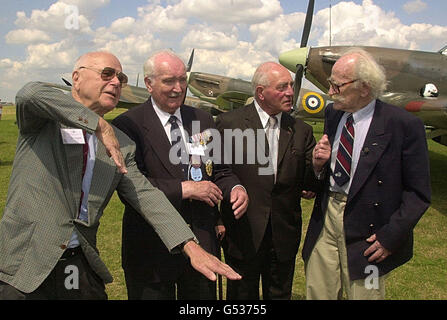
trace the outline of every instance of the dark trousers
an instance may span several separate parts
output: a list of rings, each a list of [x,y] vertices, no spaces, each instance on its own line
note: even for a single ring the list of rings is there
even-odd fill
[[[269,225],[259,250],[254,258],[241,260],[233,257],[227,254],[225,256],[225,261],[237,272],[242,275],[242,279],[235,281],[227,280],[227,300],[260,300],[259,289],[260,278],[262,281],[262,295],[264,300],[291,300],[292,287],[295,265],[295,259],[287,261],[279,261],[272,243],[270,224]]]
[[[184,273],[176,280],[161,282],[149,282],[144,273],[129,269],[124,270],[128,296],[128,300],[175,300],[176,298],[179,300],[216,300],[216,283],[207,279],[207,278],[194,269],[188,264],[185,269]]]
[[[91,268],[83,254],[81,248],[75,249],[68,249],[63,256],[58,262],[53,270],[40,286],[34,291],[30,293],[25,293],[18,290],[14,287],[6,283],[0,281],[0,300],[106,300],[107,296],[104,283],[102,280]]]

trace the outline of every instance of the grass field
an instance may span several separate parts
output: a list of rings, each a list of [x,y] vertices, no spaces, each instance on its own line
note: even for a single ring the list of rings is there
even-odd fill
[[[387,299],[400,300],[429,299],[433,300],[447,299],[447,185],[445,181],[445,170],[447,162],[447,147],[429,141],[432,189],[432,205],[421,219],[415,229],[414,257],[410,262],[392,272],[387,281]],[[98,234],[98,245],[101,255],[114,277],[114,282],[107,286],[107,292],[111,300],[123,300],[127,298],[123,274],[121,267],[121,222],[123,206],[115,194],[105,211]],[[17,128],[15,124],[15,107],[4,107],[0,128],[0,217],[3,213],[11,169],[14,156],[17,134]],[[299,254],[296,261],[296,268],[293,289],[293,300],[305,299],[303,263]],[[307,228],[313,202],[303,200],[303,234]],[[320,139],[322,132],[322,124],[313,125],[316,139]],[[124,110],[117,110],[112,113],[108,114],[106,118],[111,119]]]

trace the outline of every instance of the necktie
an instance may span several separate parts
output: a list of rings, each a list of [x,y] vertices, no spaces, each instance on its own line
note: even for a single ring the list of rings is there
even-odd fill
[[[179,148],[178,152],[177,150],[177,155],[180,160],[180,164],[185,178],[187,180],[188,172],[189,157],[186,151],[186,147],[183,140],[181,131],[177,122],[177,117],[173,115],[171,115],[168,121],[171,125],[170,133],[171,137],[171,145],[173,146],[179,143],[180,143]]]
[[[278,138],[277,140],[276,130],[278,126],[278,121],[276,117],[274,116],[270,116],[268,122],[267,132],[266,132],[269,145],[269,153],[271,161],[273,168],[274,177],[276,183],[277,164]]]
[[[345,184],[350,180],[351,170],[352,155],[354,139],[353,117],[351,113],[348,117],[342,131],[339,144],[336,162],[335,168],[333,176],[334,180],[339,186],[343,186]]]

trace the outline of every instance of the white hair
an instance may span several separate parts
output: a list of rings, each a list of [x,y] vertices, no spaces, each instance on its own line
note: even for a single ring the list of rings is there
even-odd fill
[[[144,77],[146,78],[152,79],[155,75],[156,77],[155,62],[156,58],[161,55],[168,55],[172,57],[174,57],[180,60],[183,64],[186,70],[186,67],[182,59],[175,53],[172,50],[168,49],[164,49],[159,51],[158,51],[153,54],[148,58],[144,64],[143,69],[144,73]]]
[[[352,48],[342,54],[342,56],[351,55],[357,56],[357,62],[354,69],[354,77],[358,79],[370,87],[371,91],[371,98],[377,98],[383,94],[387,86],[386,75],[383,67],[379,65],[370,53],[361,48]]]

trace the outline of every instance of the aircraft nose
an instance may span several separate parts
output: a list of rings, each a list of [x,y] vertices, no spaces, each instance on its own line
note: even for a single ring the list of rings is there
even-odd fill
[[[309,47],[302,47],[304,48],[299,48],[288,51],[281,54],[280,53],[279,60],[280,64],[282,65],[294,73],[297,71],[296,65],[301,64],[304,66],[306,65],[308,53],[309,51]]]

